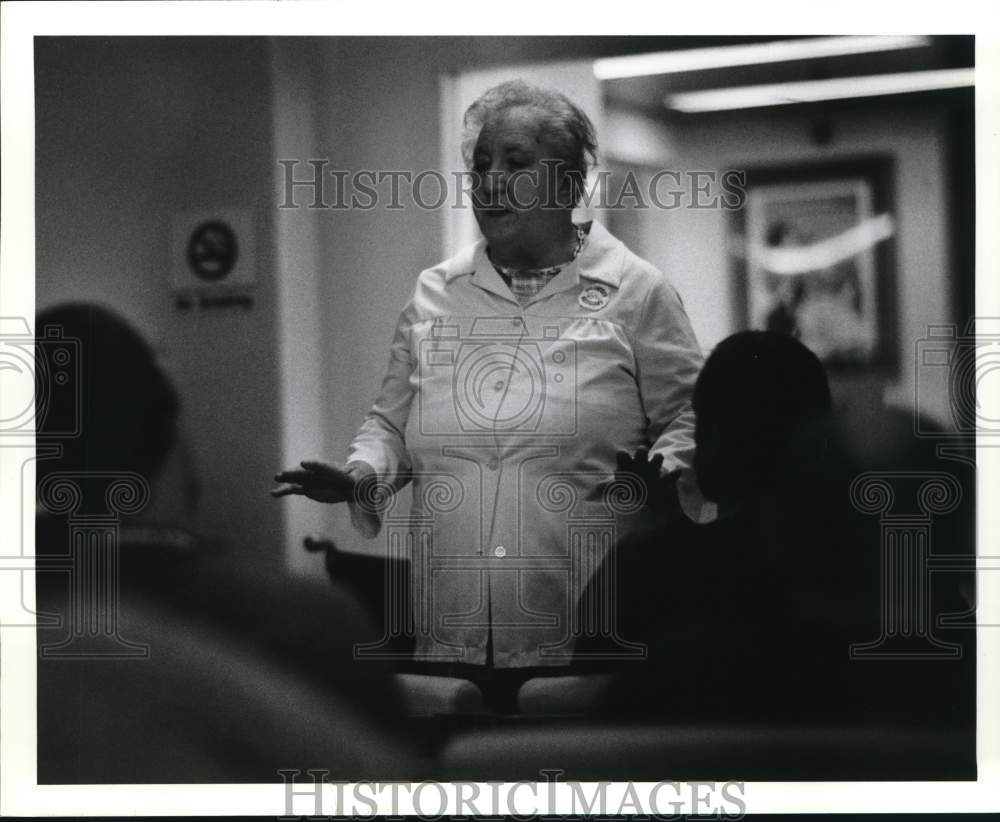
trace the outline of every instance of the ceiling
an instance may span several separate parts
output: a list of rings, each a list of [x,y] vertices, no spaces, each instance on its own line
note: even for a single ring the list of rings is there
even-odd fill
[[[664,103],[666,96],[672,93],[768,84],[844,78],[941,69],[973,67],[974,61],[974,38],[970,36],[932,36],[927,46],[889,51],[721,68],[609,80],[603,81],[605,100],[611,106],[643,110],[663,116],[670,115]],[[651,51],[674,51],[679,45],[685,48],[735,45],[746,43],[746,39],[713,38],[709,41],[690,45],[675,42],[673,38],[662,38],[662,46],[653,46],[658,38],[646,38]],[[774,37],[765,39],[769,42],[808,39]]]

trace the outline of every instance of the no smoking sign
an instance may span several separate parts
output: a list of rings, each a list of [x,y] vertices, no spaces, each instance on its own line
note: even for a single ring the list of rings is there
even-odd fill
[[[188,263],[196,277],[207,282],[216,282],[224,279],[232,270],[238,258],[238,244],[236,234],[229,224],[220,220],[212,220],[201,224],[193,231],[188,244]]]
[[[225,209],[212,212],[178,214],[172,221],[172,284],[175,290],[186,292],[212,291],[231,286],[244,290],[253,286],[255,265],[253,244],[252,213],[247,209]]]

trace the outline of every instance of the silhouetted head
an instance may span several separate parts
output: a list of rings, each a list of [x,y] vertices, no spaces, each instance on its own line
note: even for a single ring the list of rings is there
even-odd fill
[[[786,335],[762,331],[744,331],[723,340],[709,356],[698,378],[694,393],[696,420],[696,445],[695,466],[701,491],[707,498],[725,506],[736,507],[795,474],[798,466],[817,459],[821,455],[832,401],[825,372],[818,358],[796,339]]]
[[[70,350],[79,350],[63,373],[70,375],[63,384],[42,387],[35,402],[39,442],[54,442],[62,446],[62,457],[39,461],[39,475],[52,471],[134,471],[150,479],[159,471],[174,443],[179,399],[165,372],[158,366],[153,350],[136,330],[114,312],[94,304],[77,303],[60,305],[41,312],[36,319],[37,348],[44,348],[60,337],[71,341]],[[65,436],[65,432],[79,430],[79,436]],[[43,349],[36,356],[46,356]]]

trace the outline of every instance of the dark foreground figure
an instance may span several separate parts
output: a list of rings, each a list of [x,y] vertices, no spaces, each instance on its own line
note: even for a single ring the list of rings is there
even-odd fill
[[[39,460],[39,497],[55,510],[41,510],[37,523],[38,607],[60,623],[38,628],[38,774],[40,783],[281,782],[278,769],[328,769],[332,780],[539,779],[543,769],[562,768],[566,779],[958,779],[975,777],[971,631],[940,630],[941,639],[963,643],[963,660],[851,661],[845,646],[879,637],[879,518],[856,513],[846,493],[857,462],[829,437],[825,383],[795,370],[807,362],[760,350],[756,368],[712,356],[699,385],[699,475],[705,488],[733,512],[709,527],[689,524],[665,505],[641,538],[618,551],[622,635],[648,643],[647,662],[620,666],[602,696],[582,708],[580,676],[545,681],[549,709],[517,696],[519,712],[410,716],[405,688],[388,664],[355,658],[355,644],[381,638],[385,571],[378,563],[328,555],[331,574],[356,588],[313,586],[287,579],[275,568],[255,568],[240,562],[240,546],[208,547],[182,529],[159,529],[123,515],[119,525],[118,597],[75,597],[70,571],[80,513],[109,503],[100,473],[138,473],[154,487],[175,441],[176,396],[143,340],[119,318],[90,305],[42,316],[82,342],[84,391],[101,381],[102,393],[85,394],[81,436],[57,459]],[[972,523],[968,508],[935,520],[934,551],[968,549],[971,536],[954,523]],[[901,461],[887,424],[875,438],[885,452],[866,455],[873,466],[926,470],[924,457]],[[955,610],[958,574],[934,579],[935,610]],[[51,482],[83,471],[89,478],[74,477],[81,494],[72,513]],[[48,655],[45,649],[107,651],[111,633],[120,657]],[[581,688],[596,697],[609,678],[591,678]],[[46,417],[53,430],[66,430],[60,407]],[[793,440],[788,426],[807,420]]]
[[[932,448],[913,438],[913,418],[898,411],[853,423],[834,418],[826,375],[815,356],[791,337],[764,332],[743,332],[727,339],[713,351],[698,379],[695,396],[698,481],[706,497],[719,503],[720,517],[709,525],[694,525],[663,502],[642,534],[620,546],[614,559],[619,582],[617,602],[621,637],[648,645],[648,658],[642,664],[620,664],[602,709],[690,719],[784,723],[814,720],[906,728],[929,726],[974,729],[975,649],[971,610],[972,573],[955,562],[950,572],[929,574],[918,566],[919,547],[903,545],[891,527],[884,530],[877,510],[891,488],[890,516],[912,513],[908,534],[915,539],[923,516],[930,527],[933,554],[967,558],[974,553],[973,478],[963,463],[936,459]],[[921,507],[921,486],[930,481],[954,496],[955,511],[930,518]],[[945,615],[964,613],[957,627],[937,624]],[[583,644],[584,651],[599,652],[602,639]],[[939,479],[941,473],[955,477],[955,485]]]
[[[278,567],[262,567],[246,560],[246,546],[205,544],[182,523],[144,522],[141,500],[148,492],[150,508],[171,492],[160,480],[177,445],[179,400],[149,345],[125,319],[95,304],[70,304],[47,310],[36,319],[40,338],[48,329],[77,344],[80,402],[67,402],[71,392],[54,392],[51,406],[39,409],[40,430],[62,450],[38,461],[37,574],[38,779],[41,784],[93,783],[277,782],[279,768],[327,768],[334,778],[411,777],[421,754],[400,733],[396,687],[383,663],[355,661],[354,644],[379,638],[366,612],[353,592],[292,580]],[[194,481],[180,484],[189,503],[165,508],[191,511],[197,494]]]

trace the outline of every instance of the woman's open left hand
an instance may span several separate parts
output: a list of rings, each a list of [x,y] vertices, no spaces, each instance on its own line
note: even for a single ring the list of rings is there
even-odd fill
[[[300,462],[300,468],[291,469],[278,473],[275,477],[275,481],[282,484],[270,491],[273,497],[281,497],[289,495],[301,495],[313,500],[328,503],[337,503],[353,500],[356,482],[354,474],[345,469],[317,461],[307,461]]]

